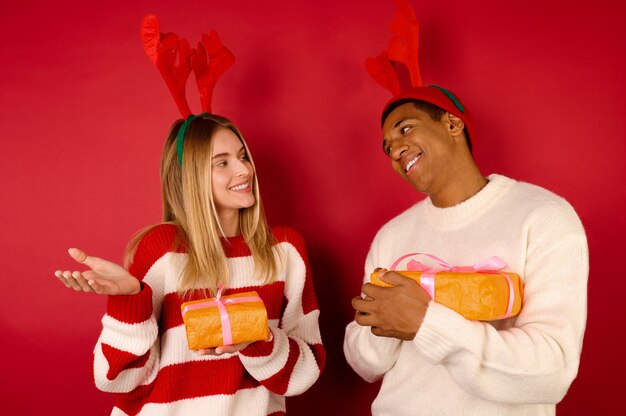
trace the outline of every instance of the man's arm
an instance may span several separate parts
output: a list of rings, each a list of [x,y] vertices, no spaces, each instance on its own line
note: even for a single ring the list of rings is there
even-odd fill
[[[400,339],[377,336],[372,333],[372,328],[365,326],[363,319],[367,320],[372,314],[365,310],[360,311],[357,309],[355,320],[346,327],[343,349],[347,361],[354,371],[367,381],[372,382],[381,378],[395,363],[399,355],[401,344]],[[380,233],[373,242],[365,262],[365,280],[364,290],[370,290],[365,287],[377,288],[369,283],[369,272],[377,267]],[[372,298],[367,296],[363,298],[359,296],[352,300],[353,305],[359,306],[363,302],[371,302]]]

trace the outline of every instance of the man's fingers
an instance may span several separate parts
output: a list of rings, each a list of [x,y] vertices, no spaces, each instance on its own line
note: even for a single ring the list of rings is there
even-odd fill
[[[392,271],[389,271],[381,275],[381,280],[395,286],[410,284],[418,284],[414,280],[404,276],[396,272]]]
[[[363,299],[359,296],[352,298],[352,308],[359,312],[369,312],[370,306],[370,301]]]
[[[359,325],[366,326],[373,326],[378,323],[378,315],[375,310],[372,306],[374,302],[363,299],[359,296],[352,298],[352,305],[356,312],[355,316],[355,320]]]
[[[366,298],[376,299],[375,292],[379,291],[382,287],[375,285],[371,283],[365,283],[362,287],[362,293],[361,297]]]
[[[362,287],[362,294],[361,296],[365,299],[371,299],[375,300],[386,296],[389,290],[394,287],[386,287],[380,286],[370,283],[365,283]],[[395,286],[398,284],[394,284],[391,286]],[[402,276],[399,277],[406,279]]]
[[[378,322],[377,317],[373,315],[365,313],[359,312],[358,311],[355,315],[355,320],[359,325],[364,326],[374,326],[379,323]]]

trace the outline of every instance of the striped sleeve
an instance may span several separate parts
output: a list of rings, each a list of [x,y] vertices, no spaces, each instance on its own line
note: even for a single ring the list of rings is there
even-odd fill
[[[301,394],[314,384],[323,369],[325,362],[325,351],[322,344],[319,326],[319,309],[315,295],[303,238],[294,230],[287,228],[281,228],[274,231],[277,238],[283,249],[286,271],[285,294],[284,292],[286,306],[282,315],[279,328],[271,328],[273,335],[272,342],[256,342],[239,352],[240,359],[248,372],[263,385],[271,391],[280,395],[289,396]]]
[[[128,271],[141,282],[141,291],[135,295],[108,296],[106,315],[102,319],[103,329],[94,351],[93,372],[96,386],[101,390],[109,392],[130,392],[138,386],[149,383],[155,378],[159,367],[158,318],[153,311],[153,298],[160,295],[153,293],[153,289],[146,281],[146,277],[149,273],[158,274],[158,270],[153,267],[164,254],[171,250],[176,234],[176,227],[160,225],[147,232],[138,245],[133,261]]]

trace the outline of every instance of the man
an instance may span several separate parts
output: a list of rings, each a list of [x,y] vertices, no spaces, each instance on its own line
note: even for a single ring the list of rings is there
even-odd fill
[[[383,226],[375,237],[365,263],[365,282],[361,296],[351,300],[357,316],[346,328],[344,351],[347,361],[360,376],[370,382],[383,378],[381,389],[372,406],[372,415],[547,415],[555,413],[555,406],[564,396],[577,373],[586,318],[586,289],[588,270],[588,252],[584,230],[573,208],[563,199],[544,189],[499,175],[483,176],[474,162],[470,148],[475,137],[468,111],[452,93],[439,87],[410,87],[396,95],[385,107],[383,114],[383,148],[394,170],[427,198],[408,209]],[[518,273],[524,281],[523,306],[518,316],[491,322],[470,321],[448,308],[433,301],[419,285],[395,272],[380,272],[381,278],[394,287],[379,287],[368,283],[370,274],[378,267],[388,268],[405,253],[430,253],[455,265],[470,265],[496,255],[507,263],[506,271]]]

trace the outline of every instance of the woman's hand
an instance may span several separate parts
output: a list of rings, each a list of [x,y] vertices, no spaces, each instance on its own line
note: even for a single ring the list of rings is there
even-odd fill
[[[200,349],[196,351],[200,355],[220,355],[226,353],[234,353],[239,351],[247,347],[252,342],[246,342],[248,343],[243,343],[232,345],[225,346],[221,346],[214,348]]]
[[[91,270],[80,272],[81,271],[57,270],[54,275],[67,287],[79,291],[111,295],[131,295],[139,293],[141,289],[140,282],[121,266],[112,262],[99,258],[87,255],[85,252],[75,248],[71,248],[67,251],[74,260],[89,267]]]
[[[226,353],[234,353],[244,349],[248,346],[254,342],[248,342],[232,345],[225,346],[221,346],[213,348],[200,349],[196,351],[199,355],[220,355]],[[269,330],[267,339],[263,341],[255,341],[258,342],[268,342],[272,341],[274,337],[273,332]]]

